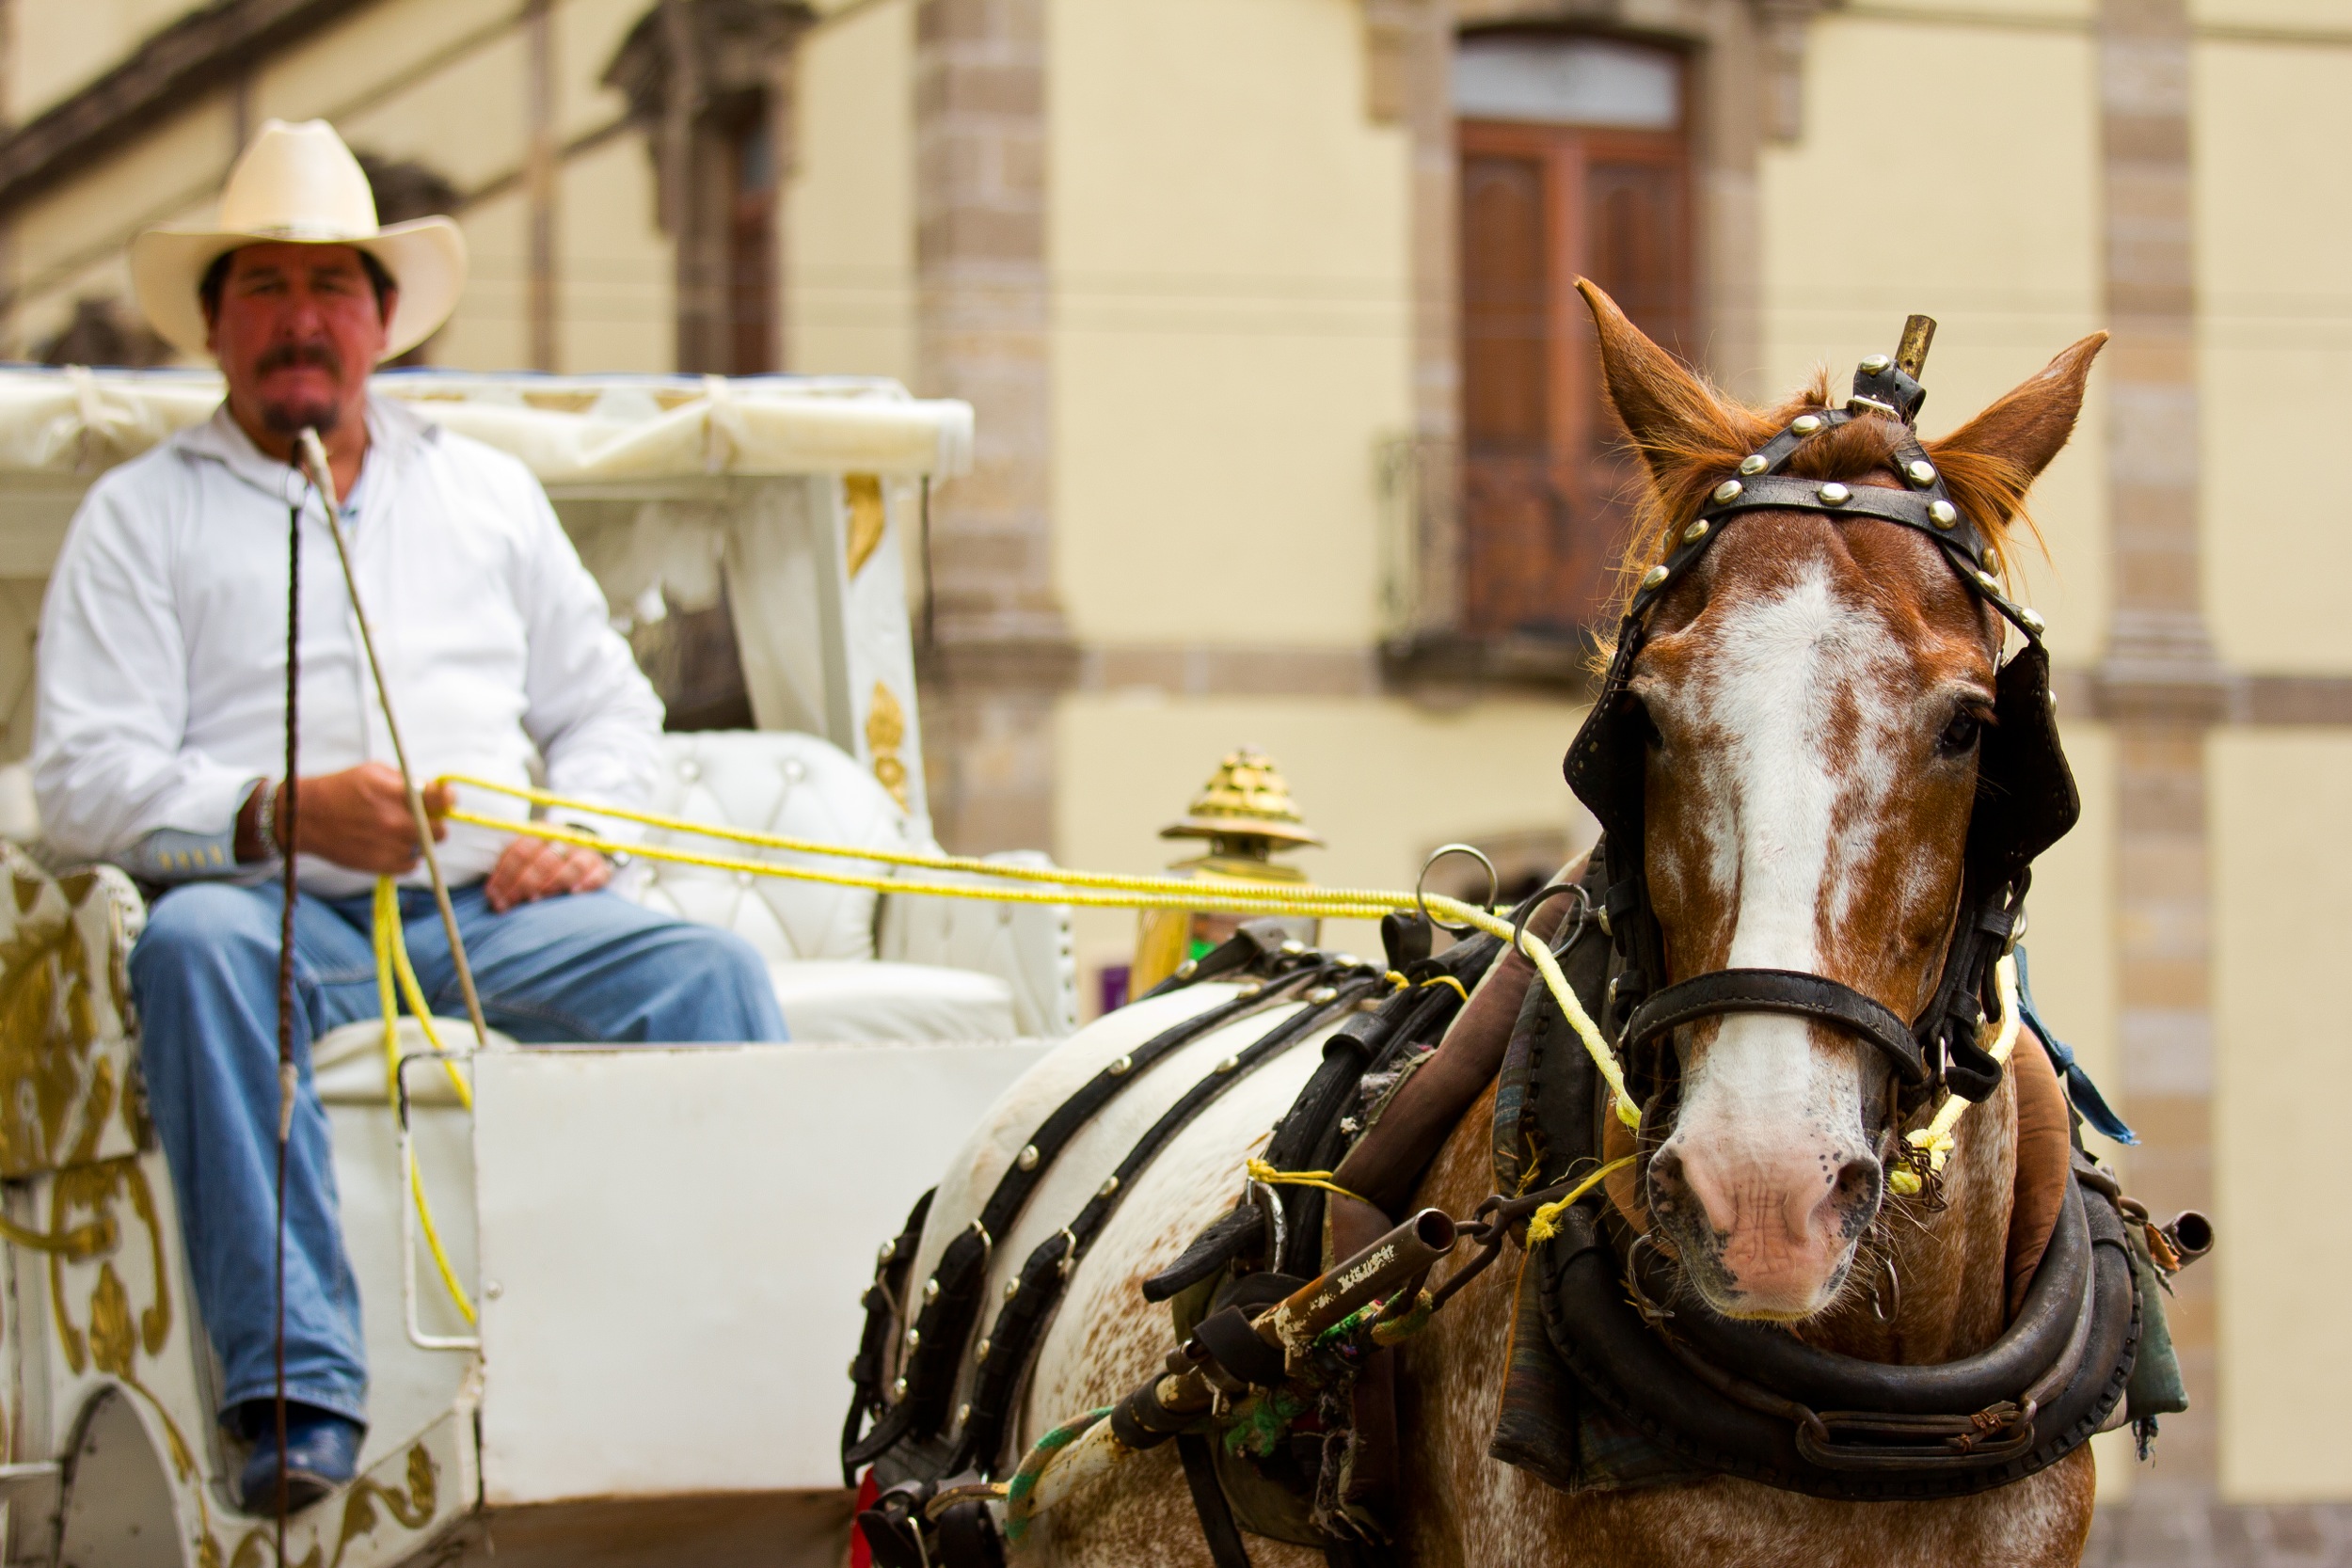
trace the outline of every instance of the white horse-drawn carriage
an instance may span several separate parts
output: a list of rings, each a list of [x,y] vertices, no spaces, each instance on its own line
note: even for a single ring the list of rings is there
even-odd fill
[[[358,1481],[292,1520],[286,1561],[349,1568],[419,1560],[728,1561],[840,1550],[837,1427],[870,1253],[985,1103],[1074,1022],[1068,913],[783,880],[641,859],[622,881],[641,900],[742,933],[770,959],[791,1045],[468,1051],[469,1110],[440,1069],[405,1070],[427,1047],[414,1021],[402,1023],[403,1070],[388,1073],[382,1025],[358,1023],[320,1038],[312,1052],[366,1322],[372,1420]],[[751,728],[671,734],[660,813],[862,847],[929,850],[905,557],[930,483],[969,461],[970,408],[911,399],[889,382],[464,376],[388,374],[378,389],[529,463],[642,652],[662,644],[661,621],[731,627]],[[235,1509],[236,1450],[213,1419],[215,1371],[183,1267],[173,1185],[143,1109],[124,962],[145,914],[140,892],[119,869],[46,864],[20,769],[0,778],[10,898],[0,905],[0,1237],[9,1266],[0,1317],[0,1497],[8,1564],[252,1568],[275,1559],[274,1525]],[[0,372],[0,574],[44,578],[79,496],[97,473],[210,413],[221,394],[208,374]],[[35,592],[0,606],[20,694],[10,734],[27,733]],[[421,1237],[421,1191],[449,1268]],[[469,1025],[449,1021],[441,1040],[470,1048]]]

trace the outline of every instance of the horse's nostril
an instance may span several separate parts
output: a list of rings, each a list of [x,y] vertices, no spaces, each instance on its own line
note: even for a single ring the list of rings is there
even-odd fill
[[[1832,1198],[1839,1207],[1874,1206],[1882,1196],[1883,1181],[1883,1166],[1877,1159],[1867,1156],[1857,1156],[1845,1162],[1836,1174]]]
[[[1661,1217],[1674,1210],[1688,1195],[1682,1154],[1677,1147],[1669,1144],[1654,1154],[1648,1164],[1649,1196],[1653,1212]]]

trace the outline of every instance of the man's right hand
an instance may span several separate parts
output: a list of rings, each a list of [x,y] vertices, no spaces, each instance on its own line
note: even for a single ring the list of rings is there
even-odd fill
[[[299,850],[349,869],[380,875],[404,875],[416,865],[421,854],[405,793],[397,768],[380,762],[369,762],[336,773],[301,779],[297,800],[296,846]],[[452,805],[452,792],[443,784],[426,787],[423,800],[436,840],[446,838],[447,827],[441,816]],[[276,817],[281,840],[286,823],[281,784]]]

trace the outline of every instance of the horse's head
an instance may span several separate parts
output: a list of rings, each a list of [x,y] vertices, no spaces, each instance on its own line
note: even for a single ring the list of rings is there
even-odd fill
[[[1644,713],[1644,862],[1669,982],[1722,969],[1772,969],[1827,975],[1911,1021],[1933,999],[1958,910],[1982,734],[1992,721],[2004,625],[1929,535],[1892,521],[1794,510],[1748,512],[1650,609],[1629,686]],[[1787,1014],[1735,1010],[1681,1026],[1665,1053],[1645,1145],[1653,1148],[1643,1196],[1694,1286],[1716,1309],[1734,1316],[1802,1320],[1828,1307],[1851,1275],[1858,1243],[1879,1215],[1899,1126],[1891,1062],[1843,1027]],[[1710,490],[1800,414],[1830,404],[1824,383],[1770,413],[1739,406],[1698,381],[1588,287],[1611,398],[1646,465],[1653,493],[1628,562],[1637,574],[1668,553]],[[1927,451],[1959,508],[2003,548],[2027,488],[2070,436],[2102,335],[2087,339]],[[1807,479],[1899,488],[1896,421],[1867,416],[1804,441],[1783,471]]]

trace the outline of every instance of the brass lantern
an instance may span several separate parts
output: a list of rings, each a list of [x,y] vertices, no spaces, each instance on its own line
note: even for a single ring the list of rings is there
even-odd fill
[[[1225,757],[1183,817],[1161,830],[1163,838],[1209,840],[1210,852],[1172,863],[1170,871],[1200,881],[1302,883],[1309,879],[1303,869],[1272,860],[1276,851],[1321,846],[1325,841],[1306,826],[1291,799],[1288,786],[1270,757],[1247,745]],[[1248,915],[1220,911],[1157,910],[1142,911],[1129,994],[1138,997],[1174,973],[1179,966],[1225,942]],[[1311,917],[1283,917],[1292,935],[1311,946],[1317,940],[1320,922]]]

